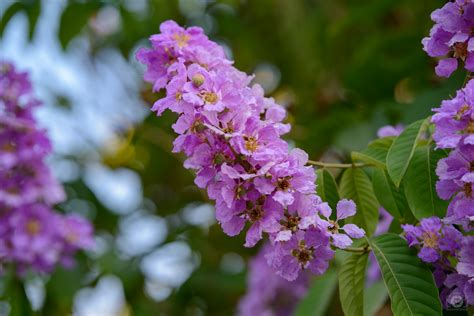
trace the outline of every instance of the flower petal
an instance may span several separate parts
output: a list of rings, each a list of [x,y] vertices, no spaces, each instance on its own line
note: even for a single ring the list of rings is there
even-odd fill
[[[338,202],[337,207],[337,220],[343,219],[349,217],[350,217],[356,214],[356,204],[351,200],[343,199]]]
[[[365,233],[364,229],[358,227],[357,225],[353,224],[347,224],[342,227],[342,229],[352,238],[362,238],[365,234]]]

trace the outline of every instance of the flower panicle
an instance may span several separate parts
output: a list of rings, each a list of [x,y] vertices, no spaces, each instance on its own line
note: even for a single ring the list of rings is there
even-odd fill
[[[64,201],[65,194],[62,186],[55,178],[44,160],[51,153],[52,147],[45,131],[38,127],[32,111],[41,104],[34,96],[32,86],[27,73],[18,72],[12,63],[0,61],[0,260],[2,264],[15,264],[20,274],[29,269],[39,272],[51,272],[58,263],[67,266],[73,265],[73,256],[78,249],[87,249],[93,245],[91,224],[83,218],[75,214],[63,215],[52,210],[55,204]]]
[[[267,233],[272,244],[272,250],[267,255],[267,260],[277,273],[289,280],[296,279],[300,270],[307,268],[318,274],[324,273],[334,253],[332,247],[346,247],[352,243],[352,238],[360,238],[365,232],[355,225],[346,225],[340,229],[336,222],[330,222],[325,214],[332,212],[316,193],[314,168],[307,166],[308,156],[302,149],[289,149],[289,144],[281,138],[290,131],[290,125],[283,123],[287,112],[271,98],[265,97],[262,87],[257,84],[251,85],[252,77],[236,69],[227,58],[222,47],[208,39],[200,27],[182,28],[173,21],[166,21],[159,26],[161,33],[150,37],[152,47],[138,50],[137,59],[147,67],[143,78],[152,84],[155,91],[166,89],[166,96],[156,101],[152,109],[158,115],[168,109],[180,115],[172,127],[178,135],[174,142],[173,152],[184,152],[187,158],[183,166],[196,171],[195,183],[199,187],[207,190],[208,196],[216,203],[216,217],[225,233],[231,236],[237,235],[248,225],[245,246],[252,247]],[[348,216],[355,214],[355,204],[350,201],[342,201],[338,211]]]

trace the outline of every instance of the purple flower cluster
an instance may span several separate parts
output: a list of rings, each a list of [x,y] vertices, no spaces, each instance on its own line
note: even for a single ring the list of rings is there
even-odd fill
[[[453,225],[445,223],[439,217],[429,217],[421,220],[419,225],[417,226],[407,224],[402,226],[408,243],[410,247],[417,247],[419,250],[418,257],[423,261],[429,263],[433,266],[434,270],[433,274],[437,285],[440,290],[440,296],[445,307],[455,306],[461,302],[471,304],[474,300],[474,256],[472,255],[474,247],[474,241],[472,237],[466,237],[457,229]]]
[[[238,235],[248,223],[245,246],[252,247],[263,237],[263,233],[268,234],[273,245],[272,250],[266,257],[278,274],[289,280],[296,279],[301,269],[308,268],[317,273],[323,273],[334,253],[331,247],[331,240],[336,247],[347,247],[353,241],[348,237],[357,238],[363,236],[364,231],[354,225],[345,226],[342,232],[336,222],[320,218],[329,216],[331,209],[316,194],[314,168],[306,166],[308,155],[300,149],[289,150],[288,143],[280,137],[290,130],[290,125],[282,123],[287,112],[271,98],[264,97],[263,89],[258,85],[249,86],[252,78],[237,70],[226,57],[222,48],[208,39],[201,28],[195,27],[184,29],[171,20],[160,25],[161,33],[150,37],[152,48],[138,50],[137,59],[148,67],[143,78],[153,84],[154,91],[166,88],[166,96],[155,103],[152,110],[159,115],[168,108],[180,116],[172,128],[179,135],[174,142],[174,152],[184,152],[188,157],[184,164],[186,168],[197,170],[195,182],[198,187],[207,189],[208,196],[216,202],[216,217],[225,232],[231,236]],[[349,201],[341,201],[338,210],[342,218],[355,214],[355,204]]]
[[[459,90],[453,99],[443,101],[441,107],[434,109],[435,113],[432,118],[432,121],[435,125],[435,131],[433,137],[436,142],[438,148],[449,149],[453,149],[450,153],[448,157],[439,161],[436,172],[439,178],[436,188],[440,198],[448,200],[452,199],[449,206],[446,220],[452,223],[462,225],[465,230],[469,231],[473,229],[472,224],[474,220],[474,199],[473,195],[474,171],[474,80],[470,80],[463,89]]]
[[[307,272],[299,275],[297,279],[292,282],[288,281],[277,275],[274,272],[268,265],[265,258],[266,254],[272,251],[271,245],[267,244],[260,249],[258,254],[251,260],[247,280],[248,291],[241,299],[238,306],[238,315],[247,316],[247,315],[264,316],[286,316],[293,315],[294,310],[298,303],[307,293],[310,282],[310,278]]]
[[[418,226],[408,224],[402,225],[409,246],[411,247],[417,245],[420,249],[418,256],[419,258],[428,263],[434,263],[443,259],[446,255],[453,256],[457,253],[455,252],[460,249],[460,242],[463,237],[462,233],[451,225],[443,223],[439,217],[430,217],[428,218],[423,218]]]
[[[441,57],[435,70],[437,75],[443,77],[449,77],[458,67],[458,62],[462,61],[466,70],[470,71],[474,71],[474,42],[472,30],[474,27],[474,3],[470,0],[454,0],[456,1],[446,3],[442,8],[435,10],[430,16],[435,23],[430,32],[430,36],[423,39],[423,46],[428,55],[432,57]]]
[[[46,156],[51,152],[51,146],[45,131],[38,128],[33,115],[33,109],[40,104],[34,97],[31,84],[26,73],[17,72],[11,63],[0,62],[0,263],[14,263],[20,272],[30,268],[43,272],[50,272],[58,262],[69,266],[72,262],[72,257],[76,250],[90,247],[92,243],[92,226],[84,219],[76,215],[63,216],[52,209],[52,205],[64,201],[65,195],[62,187],[55,179],[44,161]]]

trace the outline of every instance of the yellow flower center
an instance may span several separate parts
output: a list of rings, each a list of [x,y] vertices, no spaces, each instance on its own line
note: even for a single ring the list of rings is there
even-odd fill
[[[7,152],[14,152],[16,147],[16,145],[15,144],[11,142],[7,142],[2,145],[2,151]]]
[[[66,235],[66,240],[70,243],[75,243],[79,239],[77,235],[77,234],[70,232]]]
[[[474,121],[472,120],[471,120],[468,125],[466,129],[466,132],[469,134],[474,134]]]
[[[185,47],[190,38],[189,35],[188,35],[184,33],[178,34],[180,33],[176,33],[174,34],[173,35],[173,39],[176,40],[177,43],[179,48]]]
[[[457,113],[455,117],[456,120],[460,120],[463,114],[468,111],[470,107],[466,104],[464,105],[463,105]]]
[[[37,220],[31,219],[33,220],[29,220],[26,224],[26,229],[29,234],[33,236],[39,233],[41,226],[38,220]]]
[[[209,104],[213,104],[217,103],[218,99],[218,95],[212,92],[201,92],[201,97],[205,102]]]
[[[244,137],[245,142],[245,146],[247,150],[251,152],[255,152],[258,148],[258,143],[256,138],[252,136],[248,137]]]
[[[199,87],[204,83],[205,79],[203,75],[201,74],[197,74],[193,76],[192,80],[193,84],[197,87]]]
[[[425,246],[431,248],[437,248],[438,242],[438,238],[436,234],[435,233],[427,232],[426,234],[425,232],[422,236],[424,243]]]

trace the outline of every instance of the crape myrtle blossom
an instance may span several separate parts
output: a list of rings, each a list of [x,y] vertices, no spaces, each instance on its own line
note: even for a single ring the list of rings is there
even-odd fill
[[[474,241],[472,236],[465,236],[451,224],[444,223],[440,218],[437,217],[423,218],[418,226],[408,225],[402,225],[407,241],[410,247],[417,247],[419,251],[418,255],[422,261],[432,264],[434,277],[437,285],[440,290],[440,297],[445,307],[464,305],[462,304],[466,303],[472,305],[474,301],[474,258],[472,254],[474,247]]]
[[[54,177],[44,160],[52,149],[45,131],[38,128],[32,110],[41,103],[34,97],[31,84],[26,73],[17,72],[12,64],[0,61],[0,260],[3,264],[14,263],[20,273],[30,268],[40,272],[50,272],[59,263],[69,267],[73,262],[73,255],[79,249],[89,248],[92,244],[92,227],[89,222],[77,215],[61,215],[52,209],[53,205],[65,199],[64,190]]]
[[[306,296],[310,283],[310,277],[308,273],[302,273],[292,282],[288,281],[281,277],[275,274],[273,270],[269,267],[266,261],[265,255],[272,251],[272,246],[267,243],[262,247],[254,258],[250,261],[247,279],[247,293],[240,299],[238,307],[238,315],[245,316],[249,315],[262,316],[288,316],[293,315],[295,308],[301,299]]]
[[[458,90],[455,97],[452,99],[443,101],[440,108],[433,109],[436,113],[432,116],[432,121],[435,125],[435,130],[433,137],[438,148],[449,149],[453,149],[447,158],[441,159],[438,163],[436,172],[439,178],[436,187],[439,197],[446,200],[450,200],[446,220],[451,223],[463,226],[464,230],[469,231],[473,229],[474,215],[474,199],[473,194],[474,170],[474,80],[470,80],[463,89]]]
[[[434,216],[427,218],[423,218],[418,226],[408,224],[402,225],[408,244],[411,247],[416,246],[420,248],[418,255],[419,258],[428,263],[432,263],[438,261],[444,256],[453,256],[460,248],[460,242],[463,237],[462,233],[452,226],[448,224],[444,224],[440,218]]]
[[[433,263],[435,280],[440,290],[440,297],[446,307],[465,304],[474,305],[474,282],[472,272],[474,243],[471,236],[463,236],[474,229],[474,199],[473,195],[474,177],[474,80],[469,80],[463,88],[457,91],[454,98],[442,101],[441,106],[432,110],[436,113],[431,117],[435,127],[433,137],[437,148],[450,150],[448,157],[438,161],[436,172],[439,179],[436,185],[437,194],[441,198],[450,201],[445,219],[434,218],[422,219],[418,228],[408,224],[403,227],[409,244],[421,248],[419,256],[423,261]],[[430,36],[423,40],[424,49],[431,57],[443,57],[436,68],[436,72],[439,76],[448,77],[456,70],[460,61],[464,62],[465,70],[474,71],[474,40],[471,35],[474,24],[474,3],[469,0],[457,0],[448,3],[432,13],[432,20],[436,23],[431,30]]]
[[[208,39],[200,27],[182,28],[172,21],[166,21],[160,25],[160,34],[151,36],[151,48],[139,49],[137,59],[147,66],[144,76],[145,80],[151,83],[155,91],[165,88],[166,96],[156,101],[152,108],[159,116],[166,108],[180,115],[173,127],[178,136],[174,142],[173,152],[183,152],[188,156],[183,166],[196,171],[195,183],[198,187],[207,189],[208,195],[216,204],[216,217],[225,232],[231,236],[237,235],[247,226],[245,246],[252,247],[267,233],[270,237],[273,251],[267,256],[271,266],[287,279],[296,279],[300,268],[307,268],[317,273],[323,273],[332,257],[331,240],[342,239],[328,228],[335,226],[327,220],[318,217],[325,205],[316,192],[314,168],[307,166],[308,155],[300,149],[289,149],[288,143],[280,137],[290,130],[290,126],[282,122],[286,116],[286,111],[271,98],[264,97],[263,89],[258,85],[250,85],[252,77],[236,69],[226,57],[222,48]],[[347,226],[346,233],[352,237],[361,237],[363,232],[357,227]],[[345,235],[343,246],[351,245],[352,240]],[[349,205],[350,214],[355,213],[355,205]]]
[[[458,275],[459,275],[456,279],[457,282],[452,282],[452,284],[457,286],[457,291],[462,292],[465,298],[465,303],[469,305],[474,305],[474,241],[474,236],[467,236],[463,238],[460,251],[458,255],[458,262],[456,268]]]
[[[423,48],[430,57],[441,57],[435,69],[437,75],[443,77],[449,77],[458,67],[459,62],[464,63],[465,70],[474,71],[474,40],[472,34],[472,30],[474,26],[474,4],[469,0],[456,0],[447,3],[441,8],[436,10],[431,14],[431,18],[435,23],[430,32],[430,36],[423,39]]]
[[[473,185],[474,187],[474,145],[461,145],[451,152],[447,158],[441,159],[438,163],[436,171],[439,179],[436,185],[437,193],[442,199],[451,200],[447,213],[446,221],[461,225],[467,231],[473,230],[474,210]]]
[[[451,99],[442,101],[440,108],[432,109],[435,113],[432,118],[432,123],[434,123],[436,127],[433,137],[438,148],[449,149],[453,149],[462,144],[474,144],[474,80],[470,80],[465,87],[457,91],[455,97]]]
[[[465,305],[471,306],[474,305],[474,236],[465,236],[462,240],[456,259],[457,263],[455,271],[452,267],[449,271],[443,271],[441,267],[437,266],[438,274],[438,281],[442,280],[441,298],[446,307],[453,306],[457,307]],[[444,267],[448,266],[450,262],[446,262]]]

